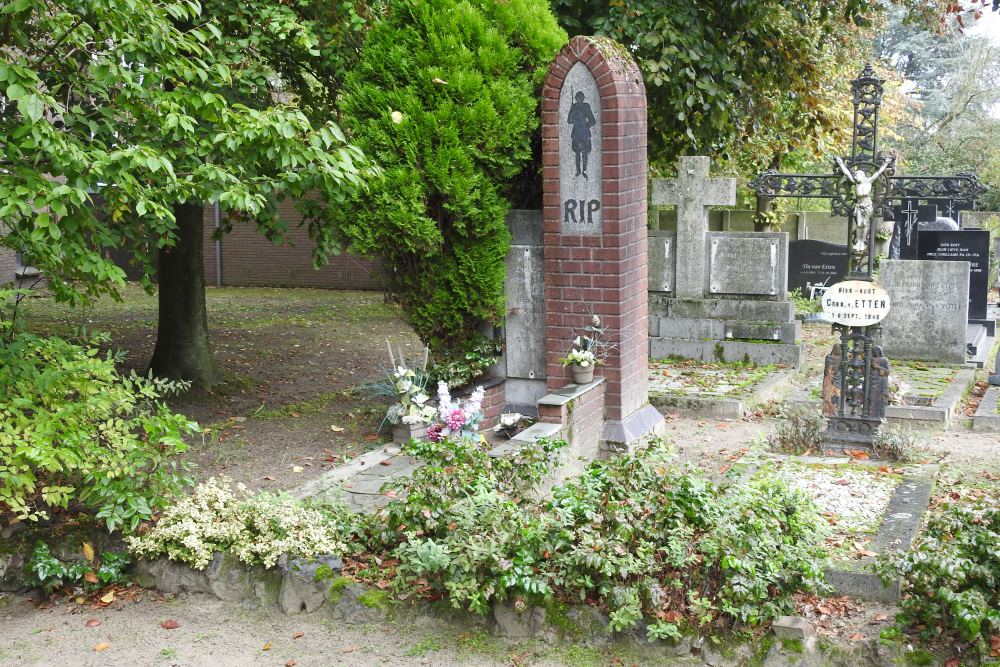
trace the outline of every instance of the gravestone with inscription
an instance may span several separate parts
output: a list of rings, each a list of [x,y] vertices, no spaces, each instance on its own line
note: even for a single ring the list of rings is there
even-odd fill
[[[989,289],[989,232],[984,230],[970,230],[953,231],[923,231],[919,233],[918,259],[931,260],[970,262],[969,308],[968,316],[970,321],[985,320],[987,316],[987,300]]]
[[[817,286],[828,287],[845,278],[847,272],[848,252],[846,245],[814,240],[798,240],[789,242],[788,263],[788,290],[799,289],[802,295],[811,298],[812,288]]]
[[[677,206],[677,232],[651,232],[648,240],[650,307],[650,357],[678,356],[707,361],[778,363],[799,368],[804,359],[804,348],[799,341],[799,323],[794,320],[794,308],[787,298],[787,233],[708,232],[708,205],[732,205],[735,201],[735,179],[708,177],[710,158],[696,156],[680,158],[677,179],[654,179],[652,204]]]
[[[878,282],[890,295],[892,306],[890,313],[883,322],[882,343],[886,355],[892,358],[948,363],[964,363],[966,359],[966,342],[969,301],[969,261],[927,261],[882,260]]]

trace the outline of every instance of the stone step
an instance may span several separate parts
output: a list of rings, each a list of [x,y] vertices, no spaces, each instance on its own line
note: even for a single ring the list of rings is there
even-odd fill
[[[984,368],[988,360],[995,341],[994,337],[989,336],[984,338],[981,344],[977,346],[977,350],[971,357],[967,363],[973,365],[977,368]]]
[[[758,365],[778,364],[799,369],[804,364],[806,354],[804,346],[796,344],[754,342],[730,340],[722,341],[710,340],[706,341],[663,337],[650,337],[650,358],[659,359],[675,356],[711,362],[747,362]]]
[[[493,448],[488,454],[493,458],[500,458],[514,453],[526,444],[532,444],[540,439],[547,438],[558,438],[561,428],[559,424],[538,422],[513,436],[511,439]]]
[[[783,300],[779,301],[758,299],[747,297],[736,299],[723,298],[717,299],[683,299],[668,297],[658,294],[649,294],[649,314],[653,316],[676,318],[729,320],[753,322],[777,322],[781,323],[794,321],[794,305],[789,301]]]
[[[967,346],[968,354],[975,357],[979,348],[987,336],[986,326],[971,323],[967,325]]]
[[[798,321],[786,322],[764,322],[728,321],[715,319],[675,318],[654,316],[649,318],[649,335],[653,337],[661,337],[692,340],[730,340],[775,341],[793,345],[799,338],[801,325]]]

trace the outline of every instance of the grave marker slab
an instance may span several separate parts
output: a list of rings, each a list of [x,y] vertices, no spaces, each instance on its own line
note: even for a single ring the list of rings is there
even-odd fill
[[[889,358],[934,361],[946,363],[964,363],[966,359],[966,341],[969,300],[969,261],[928,261],[882,260],[878,284],[888,291],[892,302],[892,308],[883,323],[882,346]]]
[[[962,230],[958,231],[923,231],[919,233],[918,259],[968,262],[970,265],[968,318],[975,320],[985,320],[987,315],[987,300],[989,289],[989,232],[985,230]]]
[[[708,234],[708,279],[707,292],[713,295],[760,295],[784,298],[787,286],[786,273],[787,267],[785,233],[723,232]]]
[[[594,75],[585,63],[577,62],[570,68],[562,85],[559,100],[559,116],[562,121],[559,125],[559,166],[560,172],[559,189],[563,234],[600,235],[603,230],[603,217],[602,168],[603,156],[601,116],[602,103]]]
[[[829,286],[844,279],[846,275],[848,262],[848,251],[846,245],[814,240],[797,240],[789,243],[788,256],[788,290],[799,289],[804,297],[810,297],[810,286]]]
[[[654,231],[649,231],[649,291],[658,292],[670,292],[674,290],[676,267],[676,234],[672,232]]]

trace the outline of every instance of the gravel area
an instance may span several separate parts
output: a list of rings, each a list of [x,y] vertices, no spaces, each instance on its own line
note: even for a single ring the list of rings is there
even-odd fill
[[[732,397],[745,395],[777,368],[773,366],[754,366],[739,364],[726,364],[667,359],[669,360],[651,360],[649,364],[649,394],[654,395],[675,395],[721,397]]]
[[[827,540],[829,546],[864,555],[863,546],[881,524],[882,518],[893,494],[901,479],[898,474],[877,471],[878,469],[787,464],[781,467],[779,473],[791,487],[801,490],[814,499],[820,511],[830,524],[833,531]]]

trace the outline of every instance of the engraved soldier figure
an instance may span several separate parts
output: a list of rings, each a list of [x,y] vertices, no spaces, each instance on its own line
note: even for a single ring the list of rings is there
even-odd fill
[[[867,176],[863,170],[859,168],[852,173],[839,156],[835,161],[845,176],[855,187],[856,202],[854,212],[856,224],[854,242],[852,246],[852,253],[859,264],[867,255],[867,243],[868,231],[874,212],[874,206],[872,198],[873,183],[879,178],[892,162],[892,158],[886,158],[882,166],[871,176]]]
[[[574,97],[575,101],[570,106],[567,121],[572,127],[571,136],[571,147],[575,154],[576,176],[583,175],[584,178],[588,178],[587,170],[589,155],[592,149],[592,137],[591,128],[597,123],[589,103],[585,102],[585,96],[583,92],[577,92]]]

